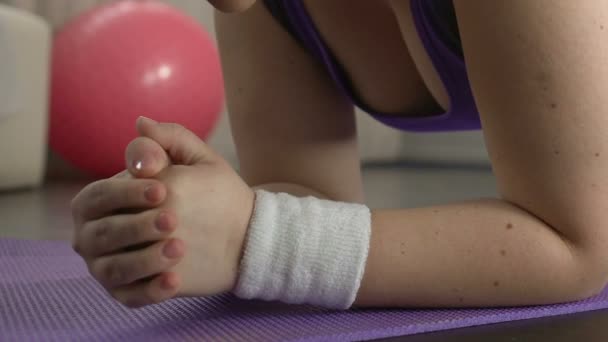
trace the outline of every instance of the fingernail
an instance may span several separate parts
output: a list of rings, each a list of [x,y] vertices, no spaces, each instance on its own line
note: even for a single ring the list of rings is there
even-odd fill
[[[133,162],[133,168],[138,171],[141,171],[143,168],[143,161],[141,160],[137,160]]]
[[[171,232],[174,228],[174,224],[172,224],[172,220],[169,214],[165,212],[161,212],[156,219],[155,223],[157,230],[161,232],[162,233]]]
[[[158,124],[158,122],[154,120],[144,116],[139,116],[139,120],[145,121],[149,123],[156,124]]]
[[[175,259],[181,257],[183,253],[182,254],[182,250],[181,243],[177,240],[173,239],[167,243],[166,244],[163,249],[163,253],[167,258],[171,259]]]

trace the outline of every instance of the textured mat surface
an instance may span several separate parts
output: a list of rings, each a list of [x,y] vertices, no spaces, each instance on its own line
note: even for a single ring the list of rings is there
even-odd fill
[[[7,341],[162,341],[173,340],[188,341],[344,341],[373,339],[492,323],[608,308],[608,289],[596,297],[580,302],[546,306],[509,309],[420,310],[367,310],[342,312],[325,310],[308,306],[289,306],[276,303],[242,301],[228,295],[202,299],[177,299],[158,305],[131,311],[113,302],[88,274],[85,265],[66,243],[45,241],[0,240],[0,341]]]

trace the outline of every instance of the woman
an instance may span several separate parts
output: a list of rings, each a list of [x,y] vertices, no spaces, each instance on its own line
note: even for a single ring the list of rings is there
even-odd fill
[[[182,126],[138,120],[139,137],[127,147],[128,170],[115,177],[88,185],[73,201],[76,230],[74,246],[85,259],[91,272],[119,302],[138,307],[178,296],[198,296],[230,291],[241,297],[313,304],[342,309],[354,306],[441,307],[535,305],[577,300],[596,294],[606,285],[608,264],[608,229],[604,228],[608,144],[605,94],[608,90],[608,67],[603,63],[608,52],[608,3],[601,1],[485,0],[288,1],[210,0],[218,9],[239,14],[217,14],[216,23],[226,82],[231,123],[241,165],[240,177],[222,159]],[[353,102],[387,125],[411,131],[482,129],[500,192],[500,198],[462,201],[437,206],[370,211],[364,204],[353,114]]]

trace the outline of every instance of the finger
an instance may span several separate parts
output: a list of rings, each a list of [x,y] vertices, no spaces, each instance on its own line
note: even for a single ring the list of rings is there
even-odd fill
[[[129,144],[126,149],[126,161],[128,170],[133,176],[141,178],[155,177],[163,170],[170,165],[170,159],[168,154],[159,143],[147,137],[138,137]]]
[[[134,282],[160,273],[166,271],[177,264],[185,252],[185,245],[182,240],[174,239],[167,239],[140,250],[100,257],[92,261],[90,265],[91,274],[103,285],[107,288],[113,288],[130,284]]]
[[[76,222],[82,222],[99,218],[109,214],[118,209],[135,208],[149,208],[154,207],[163,202],[166,196],[166,189],[162,182],[154,180],[145,180],[121,178],[111,178],[92,183],[86,186],[72,201],[72,213]]]
[[[173,163],[183,165],[191,165],[215,159],[215,153],[197,136],[189,130],[178,124],[172,123],[159,123],[144,117],[140,117],[137,121],[137,129],[140,134],[157,142],[168,154]]]
[[[80,252],[81,255],[92,258],[117,252],[127,247],[137,246],[164,239],[168,237],[177,227],[177,218],[172,212],[164,210],[150,210],[134,214],[116,215],[104,217],[103,218],[85,223],[83,227],[76,235],[76,247]]]
[[[111,295],[122,304],[131,308],[138,308],[147,305],[156,304],[175,297],[182,282],[176,273],[170,272],[166,272],[159,275],[150,280],[139,281],[132,284],[117,288],[110,291]]]

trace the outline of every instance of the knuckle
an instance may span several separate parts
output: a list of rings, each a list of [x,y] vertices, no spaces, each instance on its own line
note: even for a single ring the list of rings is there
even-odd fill
[[[90,185],[90,187],[87,193],[86,200],[88,201],[91,208],[98,208],[103,204],[104,200],[107,195],[108,189],[107,182],[103,181],[99,181]]]
[[[114,284],[121,284],[125,282],[126,282],[126,274],[119,265],[114,264],[110,264],[106,270],[105,271],[105,275],[109,283]]]
[[[118,296],[118,298],[114,298],[121,303],[123,305],[129,308],[138,308],[142,306],[142,305],[141,301],[136,298],[136,297],[128,295],[121,295],[123,296]]]
[[[108,294],[117,301],[121,303],[123,303],[123,301],[125,297],[123,293],[118,289],[111,289],[107,290]]]
[[[99,204],[99,198],[103,196],[103,188],[102,181],[96,181],[98,182],[91,183],[86,186],[71,200],[70,205],[72,216],[76,223],[81,222],[91,213],[87,212],[94,208]]]
[[[178,132],[186,130],[184,129],[186,128],[182,125],[178,123],[172,122],[173,123],[168,123],[169,128],[173,131],[177,133]]]
[[[83,190],[73,198],[70,202],[70,210],[72,217],[72,218],[77,224],[81,222],[82,222],[84,208],[83,210],[83,198],[84,190]]]
[[[99,239],[103,239],[107,238],[109,230],[109,226],[107,222],[104,220],[100,220],[96,225],[95,229],[94,227],[94,232],[95,238]]]
[[[129,181],[129,185],[124,189],[126,198],[128,198],[129,203],[134,203],[143,201],[141,199],[145,198],[145,193],[147,185],[136,181]]]
[[[146,225],[140,222],[137,222],[137,223],[129,226],[125,231],[127,235],[127,240],[133,243],[143,242],[141,241],[145,239],[145,233]]]
[[[114,262],[106,262],[104,263],[97,263],[97,266],[93,269],[95,269],[96,278],[104,284],[108,285],[121,284],[126,281],[126,274],[121,266]]]
[[[92,242],[95,241],[91,237],[91,232],[93,229],[91,222],[86,222],[82,224],[82,228],[74,234],[72,242],[73,249],[79,254],[83,256],[87,254],[92,256],[91,249]]]
[[[139,291],[132,289],[128,290],[123,288],[124,289],[118,289],[110,291],[110,295],[118,302],[123,305],[129,308],[134,309],[140,308],[145,305],[150,304],[144,294]]]
[[[109,222],[106,221],[108,220],[103,219],[98,222],[97,222],[95,226],[92,230],[94,235],[95,241],[97,245],[101,245],[106,246],[110,241],[110,234],[111,228]]]
[[[103,273],[101,267],[102,269],[102,267],[99,260],[92,260],[88,265],[89,270],[92,276],[101,283],[104,284],[102,275]]]
[[[136,260],[133,264],[134,266],[133,268],[138,270],[143,273],[147,273],[153,269],[154,265],[158,264],[160,260],[153,260],[153,258],[152,257],[148,255],[144,255]]]
[[[149,285],[144,288],[144,290],[142,294],[144,298],[144,301],[148,304],[156,304],[161,302],[162,300],[158,294],[153,290],[152,286]]]
[[[111,296],[118,302],[123,305],[127,307],[132,308],[133,301],[132,297],[127,294],[123,292],[118,290],[113,290],[115,291],[109,291]]]
[[[90,186],[89,197],[93,200],[97,202],[104,197],[107,191],[107,185],[105,181],[97,181]]]
[[[70,208],[73,218],[75,218],[77,217],[78,207],[78,198],[76,195],[70,202]]]
[[[169,123],[169,129],[174,139],[178,139],[189,133],[189,132],[183,125],[176,123]]]
[[[90,253],[89,254],[90,251],[87,245],[87,238],[85,234],[83,233],[87,230],[83,228],[80,232],[78,232],[73,236],[71,246],[72,244],[72,249],[78,254],[83,257],[87,257]]]

